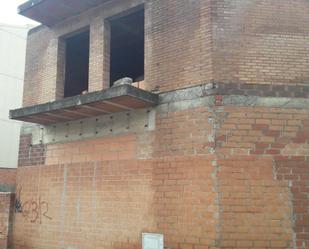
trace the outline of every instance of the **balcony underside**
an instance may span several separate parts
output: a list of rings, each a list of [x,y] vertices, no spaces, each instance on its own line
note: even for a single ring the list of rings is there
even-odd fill
[[[47,26],[51,26],[68,18],[79,14],[89,9],[111,0],[83,0],[85,1],[79,0],[30,0],[19,6],[18,10],[19,14],[41,23]]]
[[[151,107],[157,105],[158,101],[158,95],[140,89],[129,85],[121,85],[123,86],[113,87],[102,91],[66,98],[52,102],[18,109],[10,111],[10,119],[45,125],[75,120],[107,114],[128,111],[135,109]]]

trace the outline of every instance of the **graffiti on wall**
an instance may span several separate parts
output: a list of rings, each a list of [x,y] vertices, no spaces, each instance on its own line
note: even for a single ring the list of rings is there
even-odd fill
[[[21,199],[22,188],[20,188],[16,197],[15,204],[15,213],[21,213],[24,218],[32,223],[35,223],[42,224],[43,219],[48,220],[52,220],[52,218],[49,214],[49,203],[41,198],[41,196],[37,196],[39,197],[35,199],[30,199],[23,201]]]
[[[0,240],[6,240],[7,238],[7,234],[5,232],[1,231],[0,232]]]
[[[4,232],[7,230],[7,226],[4,224],[6,223],[5,220],[5,216],[1,218],[0,221],[0,240],[6,240],[7,238],[7,232]]]

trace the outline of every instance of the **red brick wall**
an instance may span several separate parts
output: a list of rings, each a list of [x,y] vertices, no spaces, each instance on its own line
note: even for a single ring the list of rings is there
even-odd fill
[[[309,35],[309,18],[307,14],[309,10],[309,2],[302,0],[297,0],[292,2],[288,0],[275,1],[263,0],[216,0],[211,2],[213,3],[213,19],[214,39],[213,43],[214,49],[214,76],[215,80],[223,82],[243,82],[253,84],[307,84],[309,76],[309,65],[308,56],[309,47],[308,43]]]
[[[15,168],[9,169],[11,168],[0,168],[0,185],[15,185],[16,181],[16,174],[17,170]]]
[[[220,218],[221,216],[220,231],[221,235],[219,243],[219,248],[293,248],[292,213],[290,190],[287,185],[275,179],[273,169],[273,161],[269,158],[261,158],[253,157],[231,158],[227,160],[218,160],[219,169],[219,192],[221,196],[220,201]]]
[[[28,36],[26,54],[25,74],[24,81],[23,106],[36,105],[34,104],[44,103],[56,99],[56,88],[57,66],[57,55],[58,41],[52,35],[52,33],[45,29],[41,28],[40,27],[39,31],[31,32]]]
[[[297,248],[309,248],[309,205],[308,201],[309,189],[309,164],[308,160],[301,157],[297,158],[282,157],[275,160],[275,164],[277,175],[276,174],[277,179],[284,182],[289,186],[291,194],[291,201],[293,206],[294,216],[294,228],[296,239],[295,243]]]
[[[81,14],[66,21],[50,29],[42,27],[31,32],[28,39],[27,56],[25,79],[24,106],[47,102],[62,97],[63,93],[63,69],[64,65],[63,56],[64,47],[60,37],[90,25],[91,35],[91,42],[89,87],[91,91],[101,90],[109,85],[109,53],[108,38],[109,34],[108,25],[104,25],[103,19],[144,3],[146,16],[145,29],[145,81],[147,90],[158,90],[162,92],[205,83],[212,81],[254,84],[268,84],[307,85],[309,76],[307,55],[309,50],[308,43],[309,20],[308,15],[309,4],[303,0],[295,0],[292,7],[289,0],[276,1],[256,0],[247,1],[243,0],[195,1],[174,0],[170,1],[144,0],[132,0],[123,2],[118,0]]]
[[[32,135],[30,134],[22,134],[20,137],[19,152],[19,156],[18,165],[21,166],[27,166],[40,165],[44,164],[45,158],[45,145],[38,144],[33,146],[32,141]]]
[[[156,130],[149,133],[150,141],[142,141],[139,133],[59,144],[47,145],[45,165],[18,168],[18,197],[23,207],[22,212],[15,215],[14,232],[14,243],[24,249],[35,248],[68,248],[72,247],[93,248],[140,248],[140,232],[156,232],[164,234],[167,248],[175,249],[184,248],[291,248],[295,245],[299,248],[308,248],[308,164],[306,160],[308,139],[308,111],[296,109],[220,106],[212,108],[204,107],[157,115]],[[148,160],[139,159],[140,151],[146,146],[151,147]]]
[[[213,169],[208,158],[179,157],[161,160],[126,160],[43,166],[45,167],[23,167],[18,170],[18,188],[21,189],[19,198],[24,211],[15,215],[14,226],[14,245],[23,248],[63,248],[78,247],[91,249],[96,248],[141,248],[141,232],[157,232],[164,233],[166,237],[166,246],[173,248],[198,248],[208,247],[215,244],[216,232],[216,209],[215,202],[216,194],[213,189],[214,181],[211,176]]]
[[[166,247],[171,249],[292,248],[305,249],[309,248],[308,156],[309,152],[309,111],[304,109],[257,107],[221,106],[222,96],[217,96],[215,107],[190,108],[189,103],[171,104],[168,108],[189,109],[157,114],[156,131],[123,135],[59,144],[30,146],[31,137],[24,135],[21,140],[20,156],[18,174],[18,192],[17,199],[22,208],[15,214],[14,231],[14,246],[20,249],[71,248],[141,248],[140,237],[142,232],[156,232],[165,234]],[[219,87],[220,94],[234,94],[268,96],[308,97],[308,19],[309,4],[304,0],[256,1],[234,0],[202,1],[173,0],[167,1],[151,0],[147,1],[139,0],[122,1],[118,0],[70,19],[52,29],[43,28],[33,32],[29,37],[25,83],[24,106],[46,102],[61,97],[62,61],[57,56],[63,52],[63,46],[57,42],[59,37],[88,25],[91,29],[90,82],[90,91],[100,90],[106,86],[108,66],[108,47],[102,37],[109,30],[104,24],[103,19],[145,2],[146,22],[145,82],[147,90],[168,91],[208,82],[212,80],[229,83]],[[284,83],[283,87],[271,86]]]
[[[91,31],[90,54],[89,87],[90,91],[98,91],[109,86],[109,66],[108,25],[104,25],[104,19],[115,15],[141,4],[145,5],[145,80],[147,90],[153,90],[166,91],[201,84],[212,80],[211,46],[210,1],[202,0],[191,1],[183,0],[160,1],[154,0],[139,0],[121,1],[117,0],[68,20],[52,28],[42,27],[30,32],[28,39],[23,107],[51,101],[63,97],[64,72],[64,47],[61,38],[66,35],[89,25]]]
[[[146,89],[150,90],[157,89],[162,92],[188,87],[189,86],[202,84],[212,80],[212,50],[211,45],[212,41],[211,24],[211,6],[209,0],[197,0],[193,1],[181,0],[176,0],[162,1],[154,0],[145,5],[151,9],[145,13],[149,16],[146,25],[146,40],[145,75]]]
[[[62,164],[71,163],[79,163],[97,161],[125,160],[134,159],[137,157],[137,139],[135,134],[129,134],[131,135],[108,137],[110,138],[92,140],[88,141],[80,141],[69,143],[48,145],[47,148],[46,161],[46,165]]]
[[[7,249],[11,238],[12,216],[13,210],[13,194],[9,193],[0,193],[0,248],[3,249]]]
[[[287,248],[291,247],[298,248],[309,248],[309,242],[308,224],[309,206],[308,197],[309,177],[308,157],[309,149],[308,145],[309,139],[309,111],[304,109],[296,109],[237,107],[230,106],[221,109],[220,129],[217,135],[217,154],[222,160],[219,164],[226,179],[227,210],[230,210],[228,225],[231,230],[221,231],[227,235],[228,247],[237,246],[238,238],[248,238],[246,246],[276,247]],[[246,227],[245,223],[254,224],[254,229]],[[228,238],[233,238],[231,234],[237,238],[232,240]],[[231,229],[233,226],[240,229]],[[276,210],[275,214],[270,210]],[[240,225],[244,226],[243,231]]]

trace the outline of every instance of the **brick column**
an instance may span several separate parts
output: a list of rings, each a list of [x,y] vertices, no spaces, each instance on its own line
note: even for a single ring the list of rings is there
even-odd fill
[[[64,97],[64,93],[65,75],[65,60],[66,44],[64,39],[60,38],[59,38],[58,42],[57,57],[57,68],[56,87],[55,98],[57,99],[61,99]]]
[[[90,29],[90,47],[89,70],[89,92],[98,91],[109,87],[109,83],[110,59],[110,28],[109,23],[104,21],[102,17],[98,17],[91,22]]]
[[[10,232],[11,232],[13,205],[13,194],[11,193],[0,193],[0,248],[3,249],[7,249],[11,238],[11,236]]]

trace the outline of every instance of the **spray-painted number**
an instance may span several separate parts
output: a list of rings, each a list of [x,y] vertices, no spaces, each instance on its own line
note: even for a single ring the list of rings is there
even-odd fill
[[[42,223],[42,219],[45,218],[51,220],[53,219],[48,215],[49,207],[48,203],[45,201],[41,201],[41,197],[40,196],[38,201],[33,200],[25,201],[22,205],[22,215],[32,223],[36,223],[37,222],[41,224]]]

